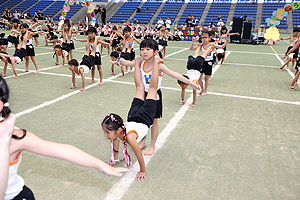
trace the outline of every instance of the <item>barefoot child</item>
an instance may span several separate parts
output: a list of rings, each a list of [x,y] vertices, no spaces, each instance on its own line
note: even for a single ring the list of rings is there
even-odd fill
[[[64,48],[64,51],[60,45],[56,45],[54,48],[54,52],[55,50],[54,54],[56,58],[56,62],[55,65],[59,66],[59,57],[62,57],[63,64],[59,67],[64,67],[65,63],[65,58],[68,54],[68,53]]]
[[[98,40],[100,40],[100,36],[97,36],[94,41],[92,52],[90,54],[90,44],[89,40],[92,39],[88,37],[88,39],[86,43],[86,52],[82,59],[82,61],[78,67],[78,63],[76,59],[73,59],[68,62],[69,66],[69,68],[72,72],[72,86],[68,88],[70,89],[74,89],[75,87],[75,74],[80,75],[81,75],[82,79],[82,88],[78,90],[80,91],[84,91],[85,89],[85,73],[86,75],[93,66],[94,66],[95,62],[96,47],[97,47]]]
[[[125,172],[129,169],[121,168],[113,168],[97,158],[91,155],[72,145],[56,143],[44,140],[32,133],[23,129],[15,128],[9,141],[10,142],[9,151],[9,172],[6,191],[5,192],[4,200],[17,199],[22,199],[33,200],[34,196],[32,192],[24,183],[24,179],[16,173],[21,162],[22,158],[23,151],[26,151],[40,155],[64,160],[75,164],[80,165],[85,167],[94,168],[107,175],[122,176],[121,172]],[[8,100],[9,96],[9,92],[8,87],[4,79],[0,76],[0,108],[2,115],[2,121],[6,122],[9,118],[13,117],[10,110]],[[1,179],[3,178],[1,175]]]
[[[128,115],[127,120],[128,122],[125,126],[121,117],[115,114],[107,114],[101,124],[105,135],[111,142],[112,152],[112,161],[108,164],[115,165],[114,158],[115,158],[114,151],[118,151],[113,147],[113,142],[121,140],[124,142],[124,147],[125,167],[128,165],[132,165],[128,152],[127,148],[127,144],[132,148],[136,155],[140,166],[140,170],[136,176],[136,180],[141,180],[146,179],[145,174],[146,172],[144,159],[140,148],[139,147],[138,142],[145,137],[149,129],[153,122],[155,115],[157,103],[156,102],[157,91],[158,81],[158,63],[162,61],[159,57],[152,58],[154,63],[153,68],[153,74],[146,99],[145,98],[144,85],[142,79],[140,70],[134,70],[134,77],[136,88],[136,93],[131,105]],[[136,69],[138,69],[143,59],[141,57],[137,57],[135,63]]]
[[[15,52],[13,56],[8,55],[4,52],[0,53],[1,60],[4,62],[5,62],[4,69],[4,76],[6,76],[7,64],[8,63],[12,65],[12,69],[15,75],[13,78],[15,79],[18,78],[17,71],[16,73],[15,66],[16,64],[20,64],[27,55],[26,46],[27,39],[29,34],[28,31],[23,32],[24,30],[25,29],[21,29],[21,31],[22,35],[19,38],[19,45]]]
[[[191,56],[191,54],[188,58],[187,67],[188,70],[186,75],[183,76],[197,84],[200,77],[201,72],[204,62],[204,61],[208,54],[210,54],[212,46],[209,46],[204,53],[200,56],[199,57],[199,53],[201,46],[198,46],[194,53],[194,56]],[[185,90],[188,86],[189,85],[178,80],[178,84],[180,85],[181,89],[181,102],[178,104],[183,105],[185,104]],[[194,107],[195,105],[197,94],[197,90],[195,89],[193,89],[193,100],[192,104],[189,105],[189,107]]]
[[[135,40],[139,45],[140,43],[141,42],[137,40],[133,34],[131,34],[132,32],[131,28],[128,26],[126,26],[123,31],[124,40],[123,41],[123,49],[122,51],[125,52],[123,53],[129,52],[130,54],[129,58],[125,59],[128,60],[133,61],[135,57],[134,42]],[[133,72],[132,71],[132,67],[130,67],[129,73]],[[126,66],[125,72],[127,72],[128,68],[128,66]],[[126,49],[124,51],[123,50]]]

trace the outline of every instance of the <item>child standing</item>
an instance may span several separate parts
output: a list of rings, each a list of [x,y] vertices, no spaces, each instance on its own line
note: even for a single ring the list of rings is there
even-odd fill
[[[154,57],[154,52],[150,52],[148,55],[153,57],[153,74],[146,99],[145,98],[144,85],[142,79],[141,73],[138,69],[140,65],[143,60],[141,57],[137,57],[135,63],[136,69],[134,73],[134,77],[136,88],[136,93],[131,105],[128,115],[127,119],[128,123],[125,125],[121,117],[115,114],[107,114],[101,124],[105,135],[111,142],[112,154],[112,160],[109,164],[113,165],[115,164],[114,159],[115,158],[114,151],[118,152],[113,146],[114,141],[122,140],[124,143],[124,147],[125,167],[128,165],[132,165],[128,152],[127,148],[127,144],[131,146],[137,157],[140,166],[140,170],[136,176],[136,180],[141,180],[146,179],[145,172],[146,174],[145,163],[142,154],[141,150],[139,147],[138,142],[145,137],[147,133],[149,128],[152,124],[155,116],[156,107],[157,105],[156,101],[158,81],[158,63],[162,61],[159,57]]]
[[[85,74],[87,74],[91,68],[95,65],[95,57],[97,44],[100,39],[100,36],[97,36],[94,41],[93,46],[92,52],[90,52],[90,42],[89,42],[91,38],[90,39],[89,35],[86,44],[86,52],[82,59],[82,61],[78,67],[78,61],[75,59],[73,59],[68,62],[69,66],[69,68],[72,72],[72,86],[68,88],[70,89],[74,89],[75,87],[75,74],[80,75],[81,75],[82,79],[82,88],[78,90],[80,91],[84,91],[85,89]]]

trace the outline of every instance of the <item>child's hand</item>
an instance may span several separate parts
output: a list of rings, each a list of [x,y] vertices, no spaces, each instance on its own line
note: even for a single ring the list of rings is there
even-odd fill
[[[287,56],[286,54],[285,56],[281,58],[281,60],[285,59]]]
[[[84,91],[85,89],[86,88],[83,88],[79,89],[79,91]]]
[[[142,179],[146,180],[145,173],[146,172],[143,172],[139,171],[136,177],[136,180],[144,180]]]
[[[199,85],[193,82],[190,82],[190,86],[194,89],[196,90],[200,90],[201,89]]]
[[[160,57],[156,55],[155,57],[155,61],[157,61],[159,63],[164,63],[164,60],[160,58]]]
[[[137,63],[141,63],[143,60],[144,59],[140,56],[136,56],[135,59],[135,60]]]
[[[196,40],[196,37],[192,37],[192,42],[196,42],[197,38]]]

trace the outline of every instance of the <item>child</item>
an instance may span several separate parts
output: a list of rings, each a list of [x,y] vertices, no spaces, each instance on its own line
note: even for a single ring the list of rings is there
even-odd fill
[[[202,96],[206,96],[207,94],[207,88],[208,90],[210,76],[212,75],[212,67],[214,62],[213,53],[213,48],[207,56],[203,65],[203,69],[202,69],[200,78],[199,79],[199,84],[201,88],[200,95]],[[200,38],[199,37],[199,42],[198,46],[200,46],[201,54],[204,54],[207,48],[208,48],[215,43],[211,43],[211,36],[209,32],[203,32]],[[196,39],[194,36],[192,39],[192,42],[190,46],[190,50],[195,50],[199,47],[194,47],[195,41],[196,43]],[[214,45],[214,47],[219,48],[225,48],[223,47],[227,45],[227,40],[225,40],[225,42],[222,46],[218,45]],[[204,81],[205,79],[205,86],[204,88],[202,80],[203,74],[205,74]]]
[[[28,151],[39,155],[57,158],[79,165],[83,166],[97,169],[104,174],[118,176],[118,177],[122,176],[121,172],[125,172],[129,170],[122,168],[113,168],[106,164],[104,162],[74,146],[66,144],[61,144],[43,140],[34,134],[30,132],[23,129],[15,128],[10,138],[9,159],[10,164],[9,169],[9,173],[5,195],[3,200],[14,199],[34,199],[34,196],[31,190],[24,185],[24,179],[17,175],[17,171],[22,159],[22,151]],[[2,116],[2,121],[6,122],[8,120],[12,120],[9,118],[13,116],[10,115],[11,112],[8,101],[9,95],[9,90],[7,85],[4,79],[0,76],[0,108]]]
[[[137,40],[134,35],[131,34],[132,31],[130,27],[128,26],[126,26],[123,31],[124,40],[123,41],[123,49],[121,50],[125,53],[128,52],[130,53],[130,57],[124,60],[128,60],[133,61],[135,57],[134,42],[135,40],[139,45],[140,43],[141,42]],[[133,68],[131,66],[129,72],[130,73],[131,73]],[[126,66],[126,68],[125,72],[127,72],[128,68],[128,66]],[[124,50],[125,48],[125,51],[123,51]]]
[[[169,69],[163,64],[159,64],[159,81],[157,95],[157,108],[155,118],[153,122],[153,126],[151,128],[151,140],[149,148],[144,152],[144,155],[152,155],[155,150],[155,144],[159,131],[158,123],[158,119],[162,117],[162,93],[160,89],[162,79],[165,73],[166,74],[189,85],[195,89],[201,89],[198,85],[187,79],[180,74]],[[144,39],[140,45],[141,55],[144,60],[141,65],[139,69],[140,69],[145,90],[145,96],[147,96],[148,89],[150,84],[150,79],[151,81],[153,67],[154,57],[158,52],[158,43],[153,39]],[[142,150],[146,145],[146,137],[141,140],[140,147]]]
[[[27,55],[26,46],[27,39],[29,34],[28,31],[23,32],[24,30],[25,29],[21,29],[22,34],[19,39],[19,46],[17,50],[16,48],[14,55],[12,56],[7,55],[5,52],[0,53],[0,57],[3,62],[5,62],[4,68],[4,72],[3,76],[6,76],[7,64],[8,63],[10,63],[12,65],[12,69],[15,75],[13,78],[14,79],[18,78],[17,71],[16,73],[15,66],[16,64],[20,64]]]
[[[86,52],[82,59],[82,61],[80,64],[80,66],[78,66],[78,63],[76,59],[73,59],[68,62],[69,66],[69,68],[72,72],[72,86],[68,88],[70,89],[74,89],[75,87],[75,72],[77,75],[81,75],[82,79],[82,88],[78,90],[80,91],[84,91],[85,89],[85,76],[94,65],[95,63],[95,58],[97,43],[99,39],[100,41],[100,36],[97,36],[94,41],[93,46],[92,52],[90,54],[90,44],[89,40],[91,39],[88,35],[88,39],[86,43]]]
[[[112,51],[115,51],[117,47],[120,42],[120,40],[124,37],[116,30],[118,29],[114,26],[113,26],[111,35],[110,36],[110,44],[112,48]],[[114,75],[112,76],[117,75],[114,72],[114,66],[112,63],[111,70],[111,75]]]
[[[63,61],[63,64],[59,67],[64,67],[65,63],[65,58],[68,54],[68,53],[64,48],[64,51],[60,45],[56,45],[54,48],[54,52],[55,50],[54,54],[56,57],[56,61],[55,65],[57,65],[58,67],[59,63],[59,56],[61,56]]]
[[[101,56],[98,45],[100,43],[105,45],[109,45],[109,43],[104,42],[100,40],[98,41],[97,42],[95,58],[95,65],[97,65],[97,68],[99,73],[100,81],[99,85],[103,85],[103,73],[101,67]],[[91,52],[93,48],[93,44],[97,33],[97,31],[95,27],[90,27],[87,32],[90,39],[89,38],[89,42],[90,52]],[[92,78],[92,80],[88,83],[90,84],[94,83],[95,71],[95,66],[92,66],[91,74]],[[87,42],[87,39],[74,39],[77,41],[83,42]],[[76,38],[75,34],[73,37]]]
[[[136,180],[141,180],[146,179],[145,174],[145,163],[142,154],[141,150],[139,147],[138,142],[145,137],[147,133],[149,128],[152,124],[155,116],[156,106],[157,106],[156,101],[158,81],[158,63],[163,60],[155,56],[154,61],[153,70],[153,74],[146,99],[145,98],[144,86],[140,70],[134,70],[134,77],[136,88],[136,93],[131,105],[128,115],[127,120],[128,122],[125,126],[121,117],[115,114],[107,114],[101,124],[105,135],[111,141],[112,153],[112,161],[108,164],[115,165],[114,157],[115,159],[114,151],[118,152],[113,146],[114,141],[122,140],[124,143],[124,149],[125,167],[130,164],[132,166],[129,154],[128,155],[127,144],[131,146],[137,157],[140,166],[140,170],[136,176]],[[135,63],[136,69],[138,69],[143,59],[141,57],[137,57]],[[151,54],[154,56],[154,53]]]
[[[8,41],[8,48],[12,46],[13,43],[15,47],[15,49],[17,49],[19,42],[18,35],[20,34],[19,31],[20,31],[19,28],[20,21],[17,19],[12,19],[12,24],[9,23],[8,22],[4,22],[4,23],[8,23],[8,24],[8,25],[12,27],[11,32],[11,34],[7,37]]]
[[[0,169],[0,178],[1,176],[0,183],[0,199],[3,199],[5,194],[8,179],[9,169],[9,152],[10,142],[12,135],[16,118],[13,114],[10,114],[5,120],[0,123]]]
[[[106,44],[101,44],[101,50],[100,54],[103,55],[102,52],[103,52],[103,48],[106,48],[108,53],[107,54],[108,57],[110,54],[110,47],[109,46],[110,41],[108,40],[103,39],[103,43],[104,42],[108,43],[108,45]]]
[[[164,48],[162,49],[163,53],[163,58],[165,58],[166,54],[166,46],[169,46],[167,45],[168,37],[171,36],[175,36],[167,30],[166,31],[166,27],[164,23],[159,30],[160,31],[156,32],[156,36],[157,34],[159,38],[159,45],[160,45]]]
[[[290,37],[284,38],[279,39],[281,40],[285,40],[290,39],[290,44],[286,52],[286,53],[290,51],[289,50],[293,48],[297,42],[299,38],[299,35],[300,29],[296,28],[294,30],[293,28],[293,33]],[[295,62],[297,59],[298,53],[298,49],[297,49],[291,53],[288,58],[286,62],[281,68],[280,66],[280,70],[281,72],[286,65],[288,70],[288,65],[291,60],[292,62],[292,68],[295,69],[294,66]]]
[[[201,71],[204,63],[205,58],[211,53],[211,50],[212,46],[209,46],[204,53],[200,56],[199,57],[199,53],[201,46],[198,46],[194,53],[194,56],[190,56],[188,57],[187,68],[188,70],[186,75],[183,76],[190,80],[197,84],[197,83],[200,78]],[[181,102],[178,104],[183,105],[185,104],[185,90],[187,87],[189,85],[178,80],[178,84],[180,85],[181,89]],[[189,105],[189,107],[194,107],[195,105],[197,94],[197,90],[193,89],[193,100],[192,104]]]

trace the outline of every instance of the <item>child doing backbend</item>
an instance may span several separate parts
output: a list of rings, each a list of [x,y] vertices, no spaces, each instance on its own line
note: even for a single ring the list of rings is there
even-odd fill
[[[144,155],[151,155],[154,153],[156,140],[159,132],[158,119],[162,117],[162,93],[160,89],[162,79],[164,74],[166,74],[189,85],[195,89],[201,89],[198,85],[187,79],[180,74],[169,69],[164,64],[160,63],[159,66],[159,79],[157,95],[156,101],[157,103],[157,108],[154,121],[153,120],[153,125],[151,128],[151,140],[149,148],[144,152]],[[145,95],[146,97],[152,76],[153,67],[154,63],[154,57],[158,52],[158,43],[153,39],[146,39],[141,42],[140,47],[141,55],[144,60],[141,65],[135,70],[140,69],[145,90]],[[144,137],[139,145],[142,150],[146,145],[146,137]]]
[[[211,50],[212,46],[209,46],[204,53],[200,56],[199,57],[199,53],[201,46],[198,46],[194,53],[194,56],[189,55],[186,68],[188,69],[187,74],[183,76],[195,83],[197,84],[200,77],[201,73],[205,58],[207,57],[207,55],[211,53]],[[178,104],[183,105],[185,104],[185,90],[188,86],[189,85],[178,80],[178,84],[180,85],[181,89],[181,102]],[[194,107],[195,105],[197,94],[197,90],[195,89],[193,89],[193,100],[192,104],[189,105],[189,107]]]
[[[90,39],[89,35],[86,44],[86,52],[82,59],[82,61],[78,67],[78,61],[75,59],[73,59],[68,62],[69,66],[69,68],[72,72],[72,86],[68,88],[70,89],[74,89],[75,87],[75,74],[80,75],[81,75],[82,79],[82,88],[78,90],[80,91],[84,91],[85,89],[85,74],[87,74],[95,64],[95,57],[97,44],[100,39],[100,36],[98,36],[94,39],[93,48],[91,52],[90,51],[90,42],[89,42],[91,38]]]
[[[100,81],[99,85],[103,85],[103,73],[101,67],[101,56],[98,45],[99,44],[109,45],[109,43],[104,42],[99,39],[97,42],[95,57],[95,64],[92,68],[91,72],[92,80],[88,83],[90,84],[94,83],[95,71],[95,66],[96,64],[99,73]],[[87,32],[90,39],[89,38],[89,44],[90,52],[92,51],[95,39],[97,32],[96,28],[92,27],[90,27]],[[86,39],[78,39],[75,37],[74,36],[72,37],[77,39],[74,40],[81,42],[87,42],[88,40]]]
[[[24,183],[24,179],[17,174],[17,171],[22,159],[22,152],[26,151],[40,155],[50,157],[61,159],[72,163],[86,167],[93,168],[97,169],[104,174],[118,176],[118,177],[122,176],[121,172],[125,172],[129,169],[121,168],[113,168],[97,158],[91,155],[72,145],[56,143],[44,140],[32,133],[23,129],[15,128],[12,135],[9,139],[10,144],[9,149],[9,171],[6,191],[5,192],[4,200],[18,199],[35,200],[34,196],[32,192]],[[8,101],[9,96],[9,92],[8,87],[4,79],[0,76],[0,109],[2,116],[1,121],[5,122],[12,117],[11,112]],[[3,178],[1,175],[1,179]]]
[[[289,51],[289,50],[293,48],[297,42],[298,42],[300,29],[296,28],[294,30],[293,28],[293,33],[290,37],[284,38],[279,39],[278,41],[282,40],[286,40],[290,39],[290,44],[286,52],[286,55]],[[286,62],[281,68],[280,66],[280,70],[281,72],[286,65],[287,70],[288,68],[289,62],[292,61],[292,68],[295,69],[294,66],[295,63],[297,59],[298,53],[298,47],[296,50],[289,54],[289,55]]]
[[[132,165],[128,152],[127,148],[127,144],[132,148],[137,157],[140,166],[140,170],[136,176],[136,180],[141,180],[146,179],[145,174],[145,162],[140,148],[138,142],[145,137],[149,129],[153,122],[155,116],[157,103],[156,103],[158,80],[158,63],[162,61],[159,57],[153,57],[153,74],[149,88],[147,97],[145,99],[145,90],[140,70],[138,70],[143,60],[141,57],[136,57],[135,61],[135,65],[136,69],[134,73],[134,77],[136,88],[136,92],[129,111],[127,119],[128,123],[124,124],[122,118],[116,114],[107,114],[101,124],[105,135],[111,142],[112,158],[111,162],[107,162],[112,165],[116,164],[114,160],[116,158],[114,152],[118,153],[118,148],[112,144],[116,141],[122,140],[124,143],[124,149],[125,167],[128,165]],[[150,53],[153,55],[154,53]]]
[[[192,50],[196,50],[200,45],[200,51],[203,55],[207,48],[208,48],[212,45],[214,45],[213,47],[208,54],[203,64],[203,66],[199,80],[199,84],[201,88],[200,94],[202,95],[200,96],[206,96],[207,94],[207,88],[208,90],[210,76],[212,75],[212,67],[214,62],[213,51],[214,48],[224,48],[227,44],[227,40],[224,41],[226,42],[222,45],[217,45],[211,42],[211,36],[209,32],[203,32],[200,38],[198,46],[194,47],[195,41],[196,43],[196,38],[194,37],[192,38],[192,42],[189,49]],[[205,86],[204,88],[202,80],[203,74],[205,74],[204,81],[205,79]]]
[[[28,31],[24,31],[24,29],[21,29],[22,34],[19,38],[19,45],[15,52],[13,56],[8,55],[4,52],[0,53],[0,57],[3,62],[5,63],[4,68],[4,72],[3,76],[6,76],[7,67],[7,63],[11,64],[12,65],[12,69],[15,75],[13,78],[15,79],[18,78],[17,71],[16,73],[15,66],[16,64],[20,64],[27,55],[26,46],[28,36],[29,32]]]

